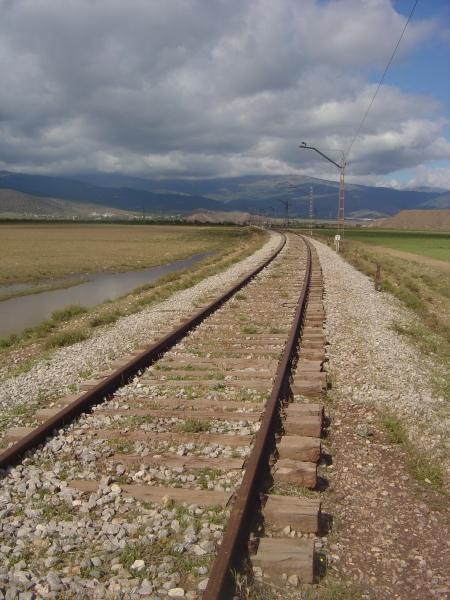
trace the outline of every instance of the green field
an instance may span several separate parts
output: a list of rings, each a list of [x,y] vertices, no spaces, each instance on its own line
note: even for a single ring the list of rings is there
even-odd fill
[[[365,229],[359,228],[346,228],[345,233],[345,239],[390,248],[396,250],[413,253],[439,260],[450,261],[450,236],[448,233],[426,232],[402,231]],[[324,229],[315,231],[319,234],[334,238],[337,229]]]

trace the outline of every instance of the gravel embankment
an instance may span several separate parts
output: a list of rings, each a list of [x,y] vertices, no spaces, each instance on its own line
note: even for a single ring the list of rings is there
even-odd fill
[[[2,410],[3,421],[6,427],[19,426],[34,426],[35,422],[21,415],[12,415],[10,421],[5,420],[5,413],[13,409],[17,411],[22,406],[32,407],[37,401],[60,397],[80,389],[81,384],[84,380],[93,378],[100,372],[108,368],[113,360],[137,348],[160,331],[174,327],[193,307],[193,303],[206,296],[217,294],[223,291],[249,271],[254,268],[276,248],[280,239],[279,234],[273,233],[271,239],[256,253],[223,272],[205,279],[191,288],[176,293],[164,302],[133,315],[119,319],[114,326],[106,330],[97,332],[88,340],[55,352],[49,360],[44,360],[33,366],[31,370],[16,377],[4,379],[0,384],[0,406]]]
[[[439,360],[434,357],[423,358],[418,351],[392,329],[393,322],[398,321],[406,325],[416,322],[415,315],[401,306],[395,299],[384,293],[375,293],[373,282],[345,262],[332,250],[320,243],[315,243],[324,273],[328,368],[332,383],[327,411],[331,419],[329,435],[324,441],[325,452],[329,452],[331,464],[321,467],[324,479],[323,510],[331,526],[315,547],[326,552],[328,567],[327,576],[319,587],[330,581],[348,591],[348,597],[370,600],[392,599],[403,600],[450,599],[450,556],[448,496],[434,491],[430,481],[423,474],[420,483],[411,475],[410,465],[411,455],[397,444],[390,443],[379,417],[389,411],[401,420],[416,450],[448,471],[450,413],[448,405],[434,390],[432,383],[440,374]]]
[[[373,282],[339,257],[335,252],[325,245],[315,242],[324,274],[326,290],[325,300],[326,330],[332,382],[349,401],[374,406],[382,412],[387,409],[400,418],[405,425],[411,440],[430,454],[444,456],[450,452],[450,410],[443,397],[433,392],[433,380],[439,379],[441,373],[437,361],[423,356],[392,328],[394,322],[410,325],[417,321],[415,315],[387,293],[375,293]],[[450,476],[449,464],[446,475]]]

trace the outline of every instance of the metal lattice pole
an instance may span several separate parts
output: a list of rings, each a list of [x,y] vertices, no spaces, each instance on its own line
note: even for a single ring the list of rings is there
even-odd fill
[[[310,192],[309,199],[310,197],[309,212],[309,231],[311,238],[312,236],[313,222],[313,189],[314,188],[310,187]]]
[[[345,165],[345,156],[343,151],[341,151],[340,179],[339,193],[338,210],[338,229],[337,233],[341,236],[341,242],[344,243],[344,187]]]

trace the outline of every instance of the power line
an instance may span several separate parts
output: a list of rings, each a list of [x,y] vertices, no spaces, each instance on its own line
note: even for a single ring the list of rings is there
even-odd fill
[[[348,155],[360,131],[371,108],[377,94],[382,84],[386,74],[397,50],[407,27],[414,11],[419,0],[416,0],[411,12],[400,37],[391,57],[382,77],[380,82],[377,88],[370,104],[368,108],[353,140],[348,149],[346,155]]]

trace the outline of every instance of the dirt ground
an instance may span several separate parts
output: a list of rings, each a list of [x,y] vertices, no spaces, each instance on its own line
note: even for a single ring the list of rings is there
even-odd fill
[[[429,598],[450,599],[450,540],[447,533],[450,520],[450,509],[447,498],[431,491],[421,489],[408,473],[406,467],[407,456],[399,447],[388,442],[384,433],[376,423],[376,415],[367,407],[356,404],[349,405],[345,398],[336,398],[328,412],[331,419],[330,438],[324,442],[332,457],[332,464],[324,475],[329,485],[323,495],[323,510],[332,516],[333,532],[329,538],[329,573],[332,579],[345,582],[356,595],[348,597],[375,600],[387,599],[420,600]],[[361,424],[367,424],[366,435],[361,435]]]

